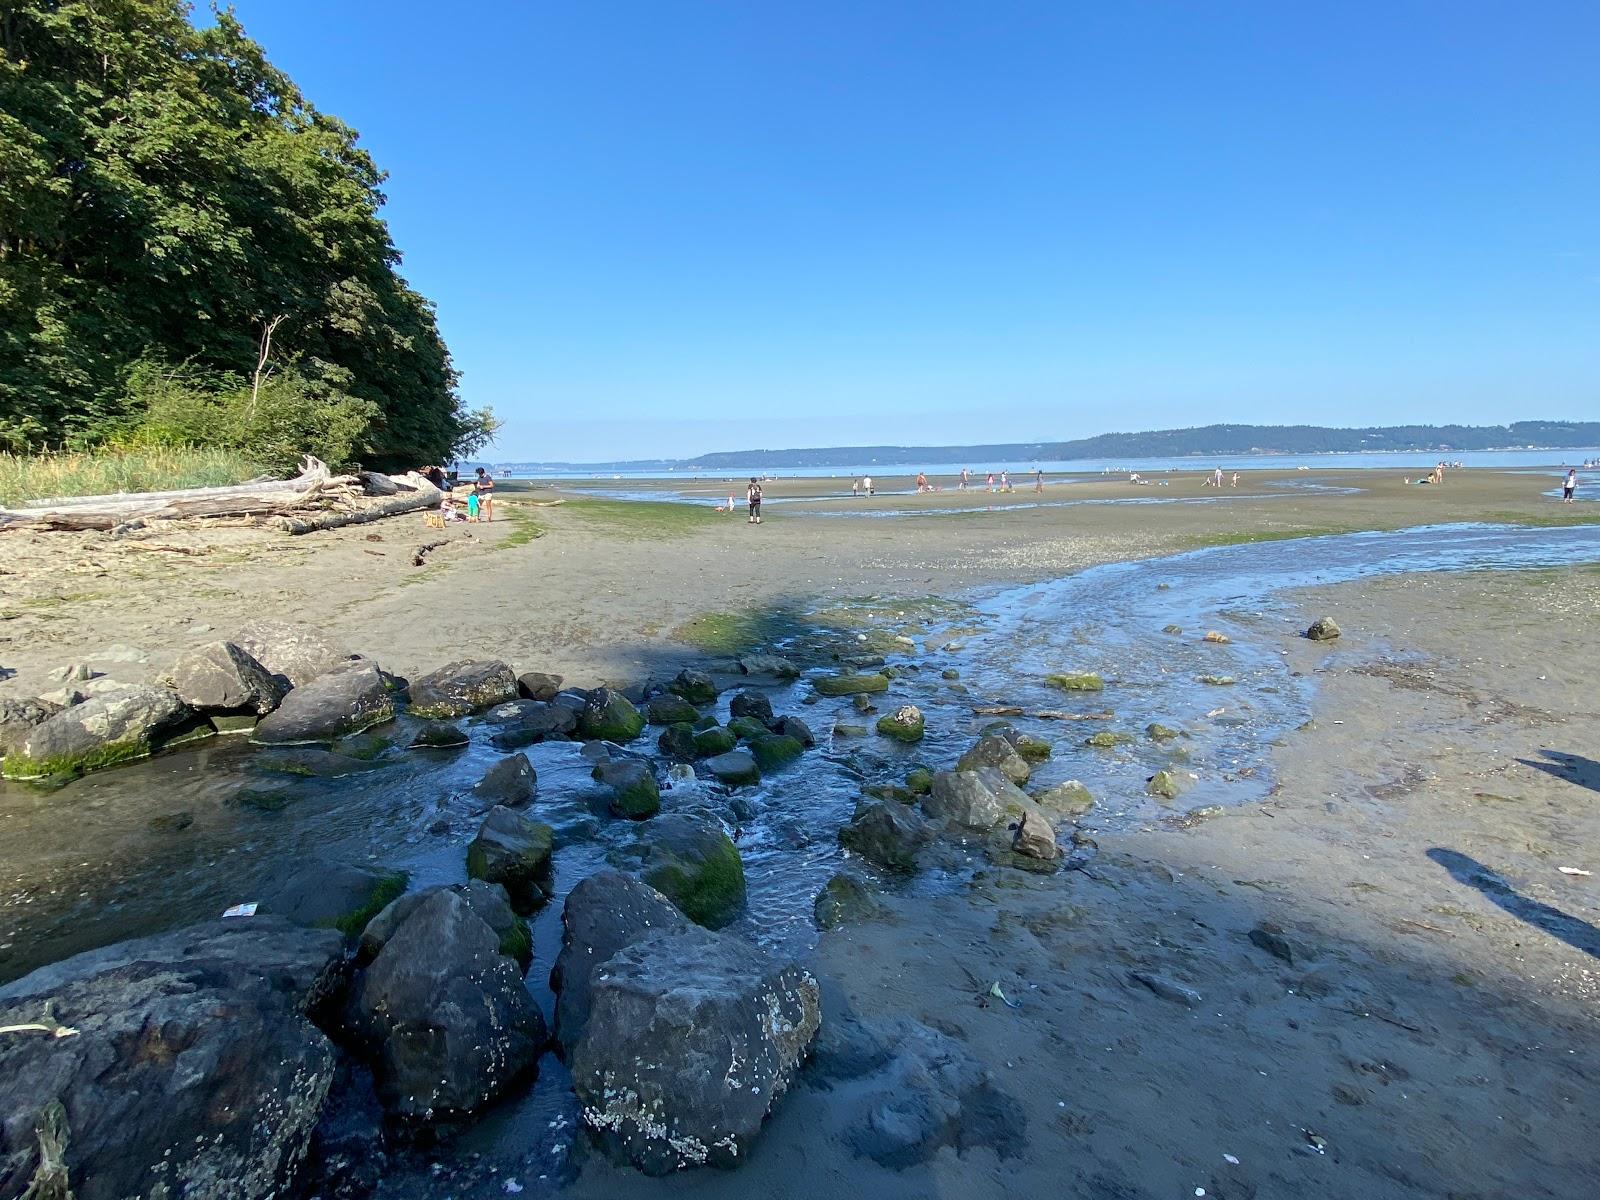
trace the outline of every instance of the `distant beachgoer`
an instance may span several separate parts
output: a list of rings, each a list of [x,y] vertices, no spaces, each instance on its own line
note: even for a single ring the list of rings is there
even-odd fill
[[[1572,503],[1578,481],[1576,469],[1569,469],[1563,485],[1563,502]]]
[[[748,518],[748,523],[761,524],[761,507],[763,495],[762,486],[756,477],[751,477],[747,490]]]
[[[1035,477],[1035,492],[1042,494],[1044,489],[1042,469],[1036,469],[1034,473]]]
[[[970,472],[968,468],[963,468],[960,474],[959,490],[966,491],[970,482]]]
[[[493,492],[495,485],[493,478],[483,467],[478,467],[476,473],[476,482],[475,486],[479,499],[479,505],[482,521],[492,521],[493,499]]]
[[[1009,477],[1008,472],[1002,471],[1000,477],[1000,490],[1003,492],[1011,492],[1012,486]]]
[[[874,494],[874,483],[872,477],[869,475],[863,477],[862,485],[866,495],[870,497]]]
[[[1236,489],[1239,484],[1240,475],[1236,470],[1231,477],[1231,487]]]
[[[992,471],[987,476],[987,488],[990,493],[995,492],[995,477]]]
[[[860,479],[852,478],[852,497],[859,497],[861,488]]]
[[[916,478],[916,489],[919,494],[931,490],[925,473],[919,472]]]
[[[1223,485],[1224,480],[1222,468],[1218,467],[1214,471],[1212,479],[1212,486],[1220,489]]]

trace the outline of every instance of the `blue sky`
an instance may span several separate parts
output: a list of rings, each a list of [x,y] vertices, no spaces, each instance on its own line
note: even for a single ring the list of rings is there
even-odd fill
[[[235,0],[244,25],[317,104],[353,124],[389,177],[387,215],[413,284],[435,301],[470,404],[489,404],[507,421],[494,457],[584,460],[664,456],[756,447],[1058,438],[1225,421],[1342,424],[1594,417],[1600,410],[1600,77],[1600,6],[1592,3],[1193,3],[592,2],[441,5],[433,0]]]

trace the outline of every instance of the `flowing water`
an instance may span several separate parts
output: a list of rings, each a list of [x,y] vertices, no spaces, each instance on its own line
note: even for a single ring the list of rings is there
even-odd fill
[[[799,763],[733,796],[707,782],[678,783],[663,794],[664,809],[708,812],[734,830],[746,863],[750,904],[737,929],[781,953],[802,954],[814,938],[811,899],[842,862],[836,835],[867,785],[900,782],[911,765],[949,766],[993,717],[973,709],[1004,706],[1057,715],[1010,717],[1020,729],[1052,741],[1056,753],[1034,776],[1040,785],[1079,778],[1100,801],[1084,823],[1101,828],[1172,818],[1201,807],[1257,800],[1271,785],[1270,745],[1308,717],[1310,683],[1286,670],[1281,647],[1303,619],[1281,594],[1289,589],[1406,572],[1533,568],[1600,560],[1600,527],[1536,529],[1459,525],[1215,548],[1167,558],[1102,566],[1053,582],[1001,590],[973,601],[861,601],[817,614],[835,645],[884,654],[898,674],[879,710],[914,702],[927,714],[928,737],[916,747],[834,732],[836,724],[871,724],[844,699],[813,702],[805,680],[770,693],[775,710],[803,716],[820,742]],[[3,865],[0,875],[0,981],[87,948],[215,916],[228,905],[257,898],[288,870],[316,858],[403,868],[415,887],[462,879],[464,850],[482,810],[470,787],[498,758],[487,721],[468,722],[472,744],[458,751],[407,751],[413,722],[403,715],[394,725],[354,740],[341,757],[314,750],[264,751],[227,738],[81,779],[57,790],[0,784]],[[557,829],[557,896],[533,921],[536,960],[528,981],[549,1011],[545,977],[560,943],[560,895],[636,836],[640,827],[611,818],[578,743],[546,743],[526,750],[540,777],[532,813]],[[451,1143],[446,1153],[549,1183],[564,1176],[574,1137],[573,1106],[564,1070],[547,1055],[537,1083]],[[1144,781],[1161,767],[1194,775],[1193,785],[1174,806],[1145,796]],[[1062,671],[1097,671],[1107,681],[1104,693],[1063,693],[1046,685],[1044,675]],[[1132,735],[1124,746],[1096,750],[1083,740],[1102,728]],[[962,872],[948,869],[917,880],[916,888],[957,887]],[[1174,741],[1156,743],[1143,732],[1152,721],[1182,731]],[[1201,640],[1210,629],[1231,638],[1226,644]],[[385,1184],[405,1192],[405,1170]]]

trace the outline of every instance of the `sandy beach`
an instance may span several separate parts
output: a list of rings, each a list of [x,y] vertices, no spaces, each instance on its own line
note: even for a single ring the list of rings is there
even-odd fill
[[[453,1196],[496,1196],[511,1173],[536,1194],[625,1197],[857,1194],[875,1197],[1056,1195],[1103,1199],[1320,1197],[1579,1200],[1593,1192],[1592,1114],[1600,1104],[1600,1045],[1592,1024],[1600,987],[1600,829],[1593,651],[1600,636],[1600,577],[1591,564],[1536,571],[1401,574],[1294,593],[1292,622],[1243,622],[1250,645],[1311,685],[1311,720],[1267,749],[1265,799],[1118,825],[1083,817],[1073,869],[1035,875],[975,859],[971,883],[936,893],[883,891],[878,914],[821,935],[804,961],[822,984],[825,1022],[907,1016],[951,1038],[991,1076],[990,1110],[963,1113],[973,1132],[914,1164],[887,1167],[857,1153],[859,1083],[808,1067],[740,1170],[647,1179],[591,1156],[553,1173],[537,1147],[479,1142],[442,1177]],[[837,497],[819,480],[775,484],[763,526],[705,508],[607,500],[548,485],[505,487],[495,523],[435,531],[408,519],[298,539],[246,529],[157,528],[130,536],[6,534],[0,694],[23,696],[62,686],[54,671],[80,662],[121,682],[157,678],[177,653],[261,615],[311,622],[402,674],[489,655],[586,685],[633,683],[758,644],[793,612],[859,596],[964,599],[1105,564],[1252,541],[1456,522],[1564,523],[1593,518],[1540,497],[1542,476],[1464,471],[1435,489],[1363,472],[1256,472],[1217,500],[1194,479],[1151,490],[1102,481],[1054,484],[990,512],[988,495]],[[1326,613],[1345,631],[1336,643],[1311,643],[1295,632]],[[8,848],[8,874],[27,875],[27,848]],[[911,512],[875,518],[867,504]]]

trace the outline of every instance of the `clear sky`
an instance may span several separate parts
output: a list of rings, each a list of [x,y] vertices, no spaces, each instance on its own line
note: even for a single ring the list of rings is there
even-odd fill
[[[1527,2],[1233,3],[582,0],[441,5],[435,0],[234,0],[243,24],[319,106],[353,124],[390,178],[386,212],[412,282],[435,301],[470,404],[489,404],[507,421],[493,458],[595,460],[785,446],[1052,439],[1224,421],[1337,424],[1596,418],[1600,407],[1600,4]]]

